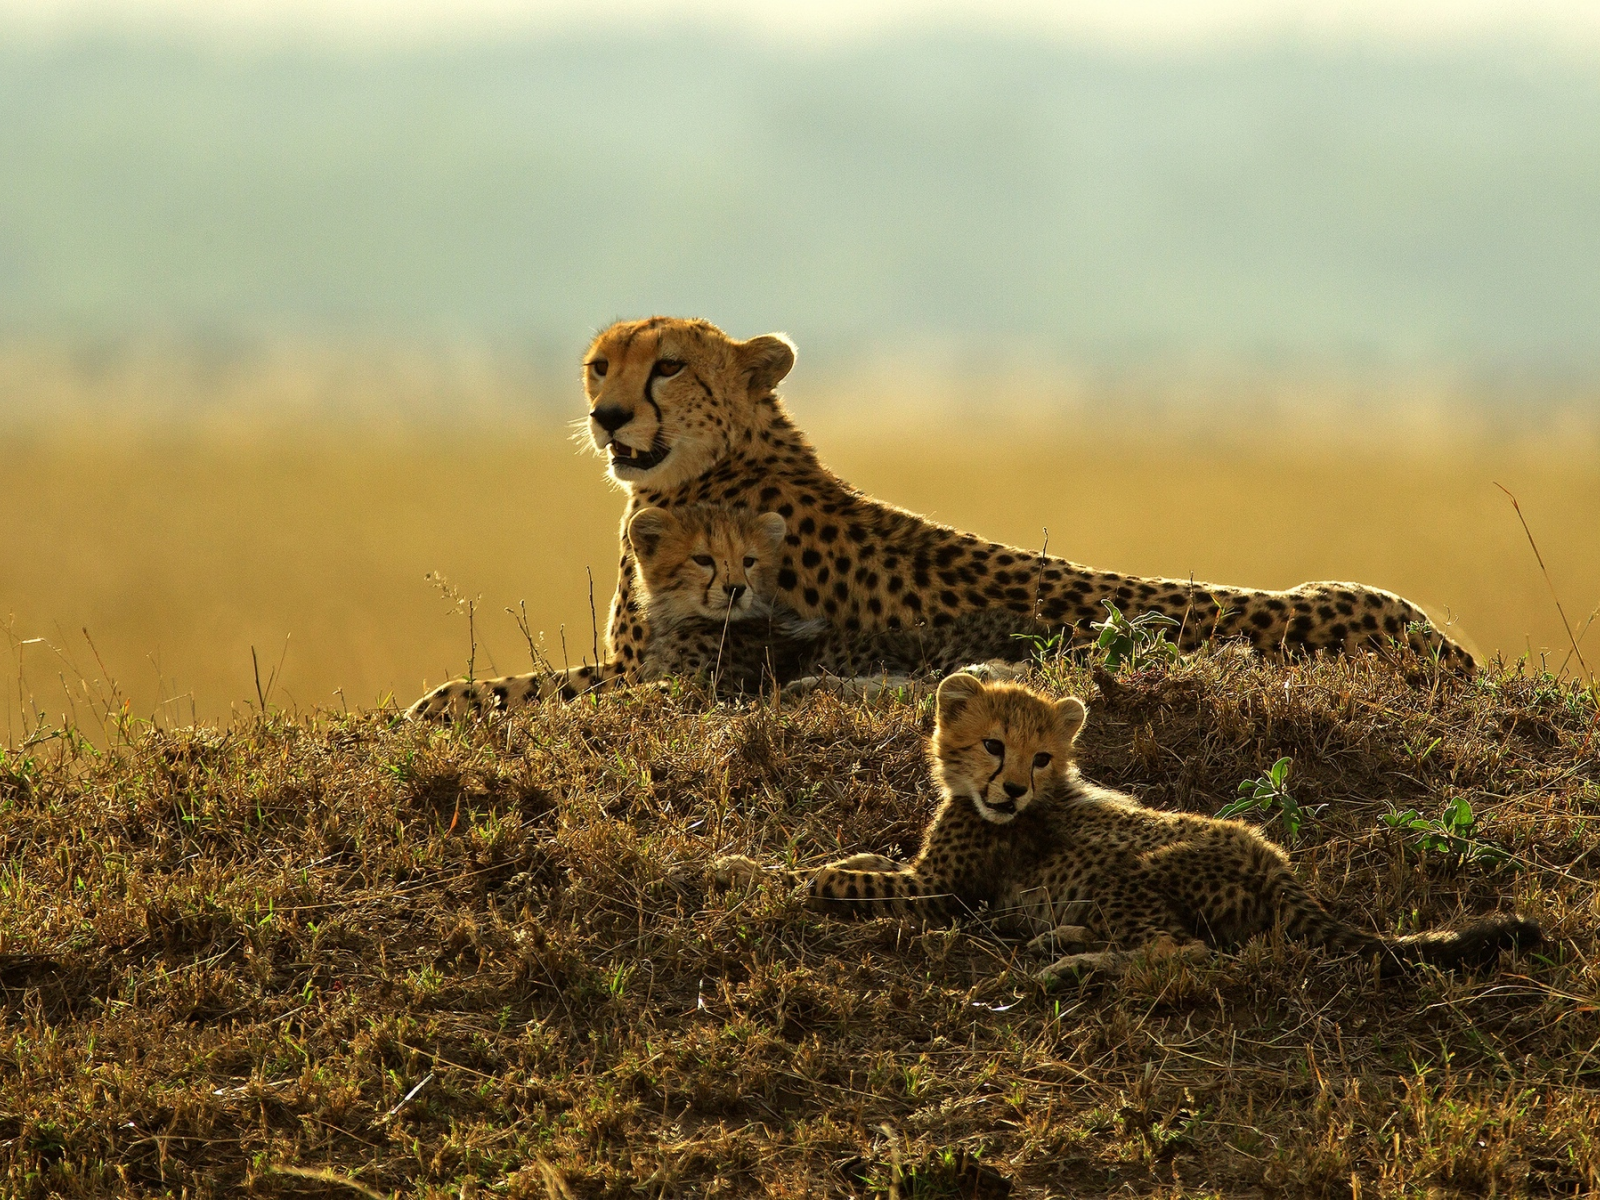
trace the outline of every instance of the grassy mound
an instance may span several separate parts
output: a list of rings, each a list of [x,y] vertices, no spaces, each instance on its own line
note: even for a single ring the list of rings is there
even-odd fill
[[[1258,814],[1282,838],[1282,789],[1306,816],[1295,851],[1300,874],[1335,912],[1368,928],[1401,931],[1515,906],[1546,925],[1546,951],[1477,975],[1384,978],[1372,964],[1264,939],[1198,966],[1155,963],[1114,984],[1090,979],[1045,990],[1029,978],[1041,963],[971,920],[951,929],[823,918],[780,889],[711,895],[703,864],[728,849],[804,864],[854,850],[908,855],[931,806],[923,749],[928,703],[709,706],[695,695],[608,698],[452,730],[401,725],[389,714],[275,716],[223,730],[134,731],[103,753],[68,735],[0,759],[0,1184],[6,1195],[348,1195],[670,1196],[1243,1194],[1576,1193],[1600,1186],[1600,993],[1592,852],[1600,842],[1600,732],[1591,695],[1548,678],[1503,672],[1464,682],[1370,659],[1278,665],[1213,653],[1174,666],[1112,676],[1063,662],[1042,669],[1045,686],[1090,700],[1085,773],[1158,805],[1212,813],[1285,756],[1294,761],[1282,788],[1263,787]]]

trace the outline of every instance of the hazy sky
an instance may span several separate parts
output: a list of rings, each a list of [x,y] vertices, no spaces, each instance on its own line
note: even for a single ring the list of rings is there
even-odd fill
[[[886,27],[948,23],[1049,29],[1063,35],[1138,47],[1203,40],[1247,38],[1291,32],[1312,36],[1435,41],[1513,34],[1590,50],[1600,43],[1600,3],[1591,0],[1071,0],[701,0],[0,0],[0,22],[48,33],[110,27],[202,30],[227,36],[312,37],[361,42],[482,36],[630,19],[731,24],[777,36],[829,39],[870,34]]]

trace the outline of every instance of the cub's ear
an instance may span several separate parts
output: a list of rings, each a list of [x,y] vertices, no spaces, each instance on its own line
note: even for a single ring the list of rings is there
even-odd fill
[[[957,719],[967,704],[985,692],[985,684],[975,676],[965,673],[957,673],[949,676],[940,684],[936,698],[936,714],[939,724],[947,724]]]
[[[781,514],[774,512],[767,512],[760,515],[755,523],[758,533],[769,542],[774,549],[782,544],[787,532],[787,526],[784,518]]]
[[[796,356],[796,347],[784,336],[777,333],[755,337],[737,345],[741,363],[746,373],[750,392],[757,396],[770,392],[792,369]]]
[[[1076,741],[1084,726],[1087,714],[1086,705],[1078,698],[1069,696],[1055,703],[1054,707],[1064,735],[1071,741]]]
[[[667,510],[655,507],[647,507],[636,513],[629,523],[627,532],[629,541],[638,557],[643,560],[650,560],[658,553],[662,540],[679,526],[677,518]]]

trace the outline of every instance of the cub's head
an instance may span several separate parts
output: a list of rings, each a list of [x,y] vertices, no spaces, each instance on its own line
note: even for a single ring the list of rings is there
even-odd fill
[[[750,425],[755,406],[787,375],[795,360],[794,346],[779,335],[764,335],[742,342],[731,339],[708,321],[655,317],[615,324],[597,335],[584,360],[584,382],[589,406],[588,431],[598,452],[609,454],[611,477],[625,486],[665,489],[700,476],[725,456],[732,437]]]
[[[653,624],[664,627],[696,616],[719,620],[760,615],[769,610],[787,525],[780,514],[705,505],[693,505],[672,509],[644,508],[630,520],[627,535],[636,559],[635,575]]]
[[[998,824],[1009,823],[1040,796],[1062,782],[1072,768],[1075,756],[1074,744],[1087,716],[1083,701],[1071,696],[1055,702],[1025,687],[1007,682],[988,685],[970,674],[958,673],[945,678],[938,691],[936,721],[932,747],[936,778],[949,795],[969,798],[982,819]]]

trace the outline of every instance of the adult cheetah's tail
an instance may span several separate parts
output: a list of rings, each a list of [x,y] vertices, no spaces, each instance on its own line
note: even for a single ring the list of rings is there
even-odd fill
[[[1271,885],[1273,907],[1283,915],[1286,935],[1325,946],[1369,954],[1376,953],[1398,965],[1426,963],[1445,968],[1491,964],[1503,949],[1515,950],[1537,946],[1544,940],[1537,923],[1512,913],[1483,918],[1455,930],[1441,930],[1397,937],[1383,937],[1352,927],[1329,914],[1294,876],[1285,871]]]

